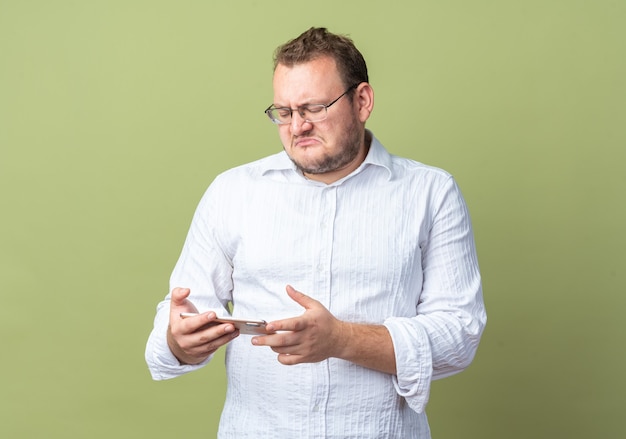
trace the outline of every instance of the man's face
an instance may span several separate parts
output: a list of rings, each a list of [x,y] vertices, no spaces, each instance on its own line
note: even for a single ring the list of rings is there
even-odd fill
[[[305,122],[297,111],[293,111],[291,122],[278,126],[280,136],[284,149],[294,163],[309,178],[329,183],[344,177],[357,168],[364,159],[368,149],[364,143],[364,124],[371,110],[365,111],[361,110],[362,100],[349,94],[340,99],[327,109],[327,119],[317,122]],[[309,62],[288,67],[280,64],[275,69],[273,82],[274,92],[274,106],[279,107],[297,108],[307,104],[328,104],[345,92],[347,87],[342,82],[334,60],[328,57],[322,57]],[[355,93],[359,93],[359,87]]]

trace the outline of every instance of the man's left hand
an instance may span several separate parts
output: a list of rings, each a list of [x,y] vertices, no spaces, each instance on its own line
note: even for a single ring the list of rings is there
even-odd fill
[[[317,362],[322,361],[330,357],[341,357],[341,350],[345,344],[344,337],[349,329],[348,324],[337,319],[319,302],[287,285],[286,290],[288,295],[305,309],[304,313],[297,317],[270,322],[267,326],[268,331],[278,331],[274,334],[263,336],[257,336],[252,339],[253,344],[259,346],[269,346],[274,352],[278,353],[278,361],[283,364],[288,365]]]

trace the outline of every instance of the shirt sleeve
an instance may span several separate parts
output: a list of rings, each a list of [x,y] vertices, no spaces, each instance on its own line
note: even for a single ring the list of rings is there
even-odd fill
[[[449,376],[464,370],[472,362],[486,323],[486,314],[482,296],[482,288],[471,224],[465,201],[451,176],[433,199],[431,208],[432,214],[431,228],[421,247],[423,279],[422,288],[415,317],[393,317],[384,321],[393,341],[396,358],[397,373],[394,377],[394,384],[397,392],[406,399],[410,407],[418,413],[424,411],[429,396],[431,380]]]
[[[223,249],[223,245],[217,237],[224,234],[224,230],[220,226],[220,200],[215,198],[215,192],[211,186],[198,205],[180,256],[170,278],[170,291],[177,287],[189,288],[191,292],[188,298],[201,313],[212,310],[219,316],[228,315],[228,302],[232,300],[232,264]],[[182,365],[172,353],[167,343],[167,330],[169,323],[170,301],[171,292],[158,304],[154,325],[147,342],[145,353],[145,358],[153,379],[158,380],[173,378],[200,368],[207,364],[213,356],[198,365]]]

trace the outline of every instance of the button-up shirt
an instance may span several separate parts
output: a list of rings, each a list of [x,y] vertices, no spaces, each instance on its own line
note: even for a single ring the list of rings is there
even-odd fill
[[[364,162],[353,173],[329,185],[306,179],[284,152],[223,172],[209,187],[196,210],[184,247],[171,277],[170,286],[191,288],[190,300],[202,311],[212,309],[225,316],[232,302],[233,317],[275,320],[301,315],[304,310],[287,295],[284,288],[288,284],[322,303],[339,320],[368,324],[382,324],[388,329],[393,343],[397,370],[395,376],[373,370],[334,357],[320,362],[288,366],[280,364],[271,348],[251,345],[250,336],[240,335],[226,347],[227,393],[219,429],[219,438],[430,438],[425,411],[432,379],[448,376],[465,369],[474,357],[486,320],[474,241],[468,210],[455,180],[446,171],[389,154],[375,137]],[[145,354],[153,379],[169,379],[205,365],[181,365],[167,347],[166,334],[169,316],[169,293],[157,308],[157,313]]]

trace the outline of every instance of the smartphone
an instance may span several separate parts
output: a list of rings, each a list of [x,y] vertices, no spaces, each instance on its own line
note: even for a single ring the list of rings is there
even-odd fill
[[[267,322],[263,320],[240,319],[229,317],[218,317],[213,321],[220,323],[228,323],[232,324],[239,330],[241,334],[266,335],[268,334],[265,329]],[[199,314],[197,313],[180,313],[180,318],[186,318],[196,316]]]

